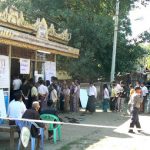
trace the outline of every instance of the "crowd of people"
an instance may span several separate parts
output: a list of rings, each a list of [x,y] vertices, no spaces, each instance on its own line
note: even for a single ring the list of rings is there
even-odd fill
[[[13,81],[12,84],[13,85],[12,100],[14,99],[14,93],[20,90],[22,92],[23,100],[24,103],[27,109],[31,109],[33,101],[39,101],[40,103],[40,111],[42,111],[46,109],[51,108],[55,109],[61,112],[77,112],[79,111],[80,103],[80,84],[78,80],[73,81],[68,83],[69,82],[64,81],[60,83],[57,79],[56,77],[52,77],[51,82],[51,84],[49,80],[45,81],[41,78],[38,79],[38,83],[37,81],[36,84],[32,78],[28,80],[21,81],[17,76]],[[130,98],[134,92],[136,87],[140,87],[142,92],[143,101],[141,105],[140,106],[140,112],[145,112],[145,108],[147,108],[147,100],[148,90],[144,82],[140,83],[141,82],[137,81],[135,86],[131,84],[127,86],[122,80],[118,83],[114,81],[115,82],[111,82],[110,89],[107,84],[103,84],[103,88],[102,95],[103,95],[102,102],[102,108],[104,112],[107,112],[109,108],[111,110],[109,111],[121,112],[125,113],[125,102],[129,101]],[[90,82],[89,85],[87,92],[88,98],[87,104],[86,111],[93,112],[95,112],[95,108],[97,95],[97,90],[93,82]]]
[[[34,79],[25,80],[21,81],[16,75],[16,78],[13,80],[12,85],[11,100],[15,99],[14,98],[14,94],[19,91],[23,92],[22,93],[23,101],[27,109],[29,109],[32,107],[32,103],[35,101],[39,101],[40,103],[40,111],[47,109],[47,107],[52,107],[50,108],[56,109],[62,112],[78,112],[79,110],[79,106],[80,88],[80,84],[78,80],[76,80],[70,83],[70,84],[65,81],[61,82],[62,83],[58,82],[58,81],[56,77],[52,77],[51,80],[51,84],[49,80],[45,81],[41,78],[38,79],[38,83],[37,81],[35,84]]]
[[[138,129],[138,132],[141,132],[141,127],[138,116],[139,112],[142,113],[149,112],[148,107],[149,109],[149,101],[147,101],[147,99],[149,92],[144,82],[141,82],[137,81],[135,86],[134,87],[131,83],[128,88],[123,81],[120,81],[120,83],[112,82],[111,88],[111,92],[110,101],[109,100],[109,93],[108,88],[106,84],[104,84],[103,89],[103,111],[106,112],[109,107],[107,106],[110,106],[110,110],[113,111],[117,112],[121,112],[125,113],[127,107],[125,107],[125,102],[128,102],[128,106],[129,112],[131,116],[131,121],[130,126],[129,133],[134,133],[133,129],[135,125]],[[129,91],[128,93],[128,89],[129,87]]]
[[[16,76],[13,81],[12,84],[11,102],[9,103],[8,110],[8,118],[19,118],[36,119],[40,119],[40,114],[48,113],[49,114],[53,114],[61,118],[57,112],[79,112],[80,102],[80,84],[78,80],[68,83],[64,81],[60,83],[56,77],[52,77],[51,81],[45,81],[41,78],[35,83],[34,79],[24,80],[22,81]],[[103,93],[102,106],[103,112],[107,112],[108,110],[116,112],[121,112],[125,113],[126,109],[125,104],[128,101],[129,108],[131,116],[131,121],[130,128],[133,128],[135,124],[139,128],[141,128],[138,117],[138,112],[145,112],[145,110],[147,103],[148,90],[144,82],[141,83],[137,81],[135,87],[130,84],[128,93],[128,88],[122,80],[120,83],[114,82],[111,83],[111,88],[108,88],[108,84],[103,84],[103,88],[102,93]],[[96,108],[97,90],[93,82],[90,82],[87,91],[88,98],[87,105],[85,110],[91,113],[95,112]],[[10,120],[9,122],[10,126],[15,124],[15,120]],[[33,132],[33,136],[37,136],[38,133]],[[129,132],[132,133],[134,129],[130,129]],[[44,124],[40,124],[41,127],[44,127]]]
[[[104,112],[107,112],[108,108],[109,109],[112,111],[119,112],[123,112],[124,114],[126,110],[125,103],[126,103],[130,100],[131,96],[135,93],[135,89],[136,87],[140,87],[141,91],[141,93],[143,100],[140,106],[140,112],[142,113],[146,112],[147,105],[148,105],[147,101],[147,97],[149,92],[147,87],[146,87],[144,82],[141,82],[137,81],[135,86],[134,86],[131,84],[130,83],[128,87],[123,81],[121,81],[118,83],[114,81],[113,81],[110,86],[111,86],[109,89],[107,84],[104,84],[103,87],[103,93],[102,108]]]
[[[7,113],[9,118],[13,118],[9,120],[9,125],[13,125],[17,124],[15,119],[22,119],[20,118],[40,120],[39,119],[41,114],[51,114],[56,115],[62,122],[62,118],[59,114],[60,110],[62,112],[78,112],[79,110],[80,85],[79,81],[77,80],[76,80],[70,84],[69,84],[65,81],[59,83],[56,77],[52,77],[51,80],[51,84],[50,81],[45,81],[41,78],[40,77],[36,83],[32,78],[28,80],[27,79],[23,80],[19,79],[17,75],[12,82],[12,85],[11,100],[9,104]],[[38,138],[39,132],[38,128],[37,130],[32,124],[31,131],[31,135],[34,137]],[[52,132],[48,131],[48,135],[50,140],[52,138],[53,134]],[[39,127],[45,128],[45,124],[37,123]]]

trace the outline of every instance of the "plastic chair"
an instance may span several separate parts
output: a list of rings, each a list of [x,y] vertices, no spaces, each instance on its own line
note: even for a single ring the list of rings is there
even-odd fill
[[[57,138],[57,133],[58,135],[58,139],[61,140],[62,135],[61,130],[61,126],[62,128],[61,124],[56,124],[50,123],[49,126],[48,131],[53,131],[53,140],[54,144],[56,144]],[[59,118],[57,116],[50,114],[43,114],[39,116],[41,117],[40,118],[43,120],[51,121],[60,122]]]
[[[31,127],[31,125],[34,125],[35,127],[40,129],[41,140],[40,141],[40,150],[44,150],[44,128],[40,128],[35,122],[23,121],[16,121],[16,125],[19,126],[20,130],[20,132],[23,127],[28,127],[30,131]],[[31,143],[31,150],[35,150],[36,146],[36,138],[35,138],[31,136],[30,135]],[[21,148],[21,138],[19,138],[19,140],[17,150],[20,150]]]

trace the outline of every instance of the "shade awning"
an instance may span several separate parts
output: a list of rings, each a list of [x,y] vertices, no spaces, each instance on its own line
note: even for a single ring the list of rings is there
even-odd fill
[[[24,33],[17,31],[1,26],[0,27],[0,43],[10,45],[24,48],[28,48],[34,50],[41,50],[43,51],[52,53],[61,55],[66,56],[77,58],[79,57],[79,49],[78,49],[65,45],[55,42],[47,40],[49,39],[42,38],[38,38],[32,35],[25,33]]]

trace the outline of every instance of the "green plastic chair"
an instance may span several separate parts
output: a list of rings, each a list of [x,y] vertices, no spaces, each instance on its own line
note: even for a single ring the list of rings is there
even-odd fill
[[[50,123],[49,126],[48,131],[53,131],[53,140],[54,144],[56,144],[57,138],[57,133],[58,135],[58,140],[61,140],[62,135],[61,130],[61,126],[62,128],[61,124],[55,124],[55,125],[52,123]],[[50,114],[43,114],[39,116],[41,117],[40,118],[43,120],[51,121],[60,122],[59,118],[57,116]]]

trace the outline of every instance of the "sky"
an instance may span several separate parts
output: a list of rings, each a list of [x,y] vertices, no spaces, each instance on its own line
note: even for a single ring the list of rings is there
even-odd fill
[[[146,30],[149,30],[150,32],[150,3],[149,5],[145,7],[138,3],[137,5],[140,7],[135,9],[131,11],[130,11],[129,15],[131,20],[132,36],[133,38],[138,36],[141,33]]]

